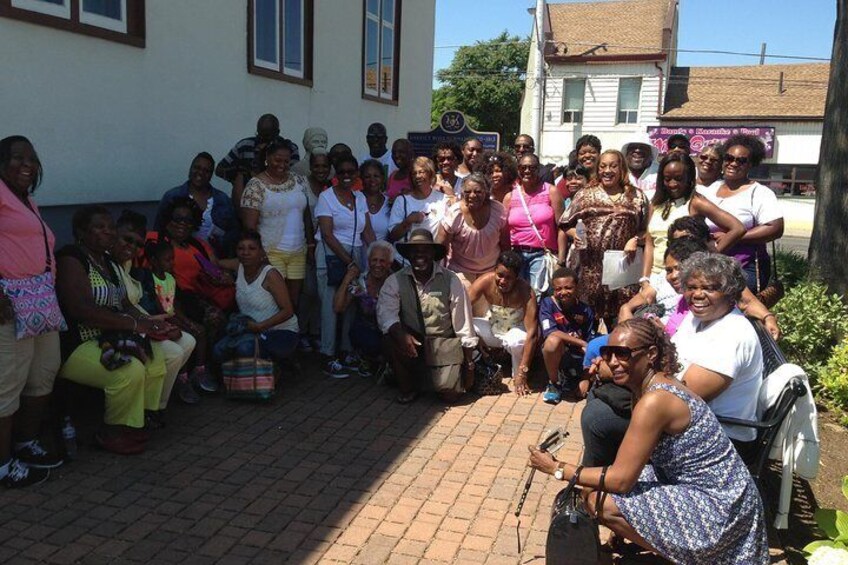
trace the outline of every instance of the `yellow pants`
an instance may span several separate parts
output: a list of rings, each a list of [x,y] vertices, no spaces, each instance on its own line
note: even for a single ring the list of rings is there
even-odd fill
[[[90,340],[77,347],[63,365],[58,376],[80,384],[105,390],[105,423],[111,425],[123,425],[136,428],[144,427],[144,410],[158,410],[166,371],[164,356],[158,343],[153,343],[153,357],[145,365],[133,357],[130,363],[112,371],[100,364],[101,350],[96,340]]]

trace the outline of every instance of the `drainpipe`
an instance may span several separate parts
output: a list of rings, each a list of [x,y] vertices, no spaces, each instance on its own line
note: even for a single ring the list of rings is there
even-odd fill
[[[536,143],[536,148],[537,154],[541,154],[542,136],[542,116],[544,97],[544,90],[545,62],[544,58],[545,50],[545,28],[544,24],[545,12],[545,0],[536,0],[535,17],[536,41],[536,64],[534,80],[533,102],[530,127],[532,135]]]
[[[656,62],[654,64],[656,69],[658,70],[659,82],[659,93],[657,105],[657,117],[658,121],[662,113],[662,108],[665,96],[663,91],[664,75],[662,67]]]

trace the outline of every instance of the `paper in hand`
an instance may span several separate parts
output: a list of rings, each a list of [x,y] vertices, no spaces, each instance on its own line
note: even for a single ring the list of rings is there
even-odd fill
[[[640,247],[636,252],[632,261],[629,261],[625,252],[615,250],[605,251],[603,262],[602,284],[613,290],[636,284],[642,276],[643,260],[643,251]]]

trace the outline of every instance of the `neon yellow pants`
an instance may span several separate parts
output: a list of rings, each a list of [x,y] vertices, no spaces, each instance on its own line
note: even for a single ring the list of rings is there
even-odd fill
[[[153,356],[146,365],[134,358],[130,363],[110,372],[100,362],[101,350],[96,340],[90,340],[77,347],[63,365],[58,376],[80,384],[105,390],[105,423],[111,425],[123,425],[136,428],[144,427],[144,410],[158,410],[166,371],[165,360],[159,344],[153,343]]]

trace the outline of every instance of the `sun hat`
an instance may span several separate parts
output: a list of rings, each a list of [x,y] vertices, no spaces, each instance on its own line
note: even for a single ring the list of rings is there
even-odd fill
[[[658,150],[650,138],[646,133],[639,134],[632,140],[624,144],[621,149],[622,153],[626,155],[628,150],[631,145],[645,145],[650,147],[652,160],[657,160],[658,154]]]
[[[409,261],[409,256],[415,247],[428,246],[433,248],[435,252],[435,260],[439,261],[445,258],[446,252],[444,245],[436,243],[431,232],[424,228],[417,228],[411,232],[407,241],[396,243],[396,247],[399,254]]]

